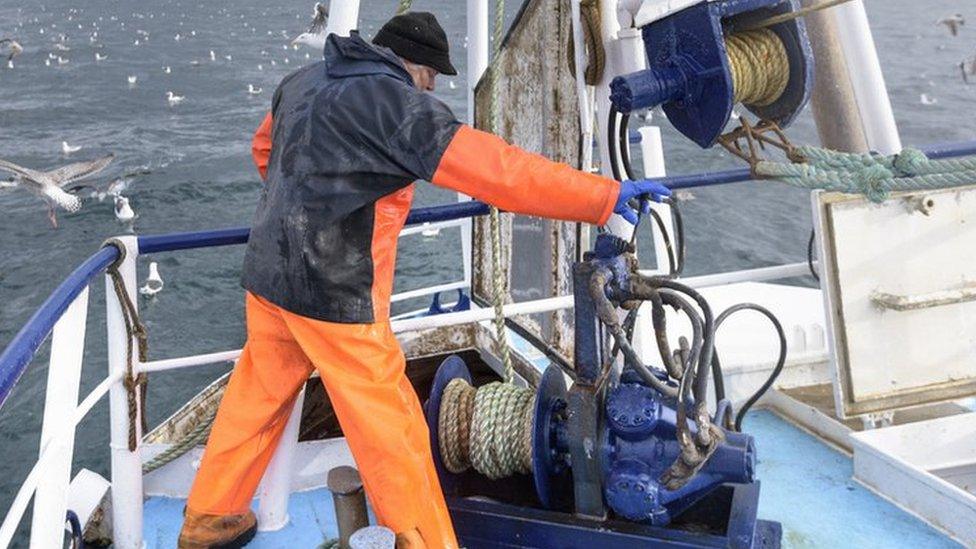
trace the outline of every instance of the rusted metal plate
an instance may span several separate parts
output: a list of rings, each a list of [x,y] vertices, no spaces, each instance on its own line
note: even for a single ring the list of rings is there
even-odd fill
[[[530,0],[524,4],[505,40],[502,51],[486,72],[475,92],[476,127],[491,131],[517,146],[573,166],[578,166],[580,139],[578,106],[573,77],[567,62],[567,48],[571,38],[570,3],[560,0]],[[502,218],[502,260],[510,290],[505,299],[509,302],[520,302],[572,293],[570,269],[578,254],[579,225],[505,214]],[[519,317],[514,321],[565,358],[572,357],[572,315],[562,311]],[[473,294],[480,302],[493,302],[492,260],[488,219],[482,218],[475,222],[473,254]],[[497,102],[497,128],[493,115],[493,102]],[[558,192],[559,181],[553,181],[553,192]]]

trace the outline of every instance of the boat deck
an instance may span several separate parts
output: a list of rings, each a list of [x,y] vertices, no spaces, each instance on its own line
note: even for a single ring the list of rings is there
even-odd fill
[[[764,519],[779,521],[783,526],[783,547],[919,547],[932,548],[961,546],[928,525],[871,492],[852,480],[852,463],[849,457],[824,444],[771,412],[757,411],[748,415],[744,423],[747,431],[756,437],[758,452],[758,476],[762,482],[759,516]],[[289,505],[290,523],[283,529],[273,532],[259,532],[248,548],[314,548],[338,533],[330,493],[323,489],[292,494]],[[145,507],[144,537],[148,548],[174,548],[182,520],[183,499],[152,497],[147,500]]]

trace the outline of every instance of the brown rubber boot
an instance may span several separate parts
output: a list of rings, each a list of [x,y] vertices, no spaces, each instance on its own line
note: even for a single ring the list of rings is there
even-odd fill
[[[249,542],[254,536],[256,532],[256,518],[253,512],[249,511],[245,514],[224,516],[202,514],[186,509],[184,523],[179,537],[178,544],[178,549],[239,549]]]

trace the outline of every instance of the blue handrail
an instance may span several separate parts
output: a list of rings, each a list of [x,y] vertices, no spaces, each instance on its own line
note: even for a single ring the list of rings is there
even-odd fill
[[[0,354],[0,409],[36,352],[73,300],[106,268],[119,257],[116,247],[105,247],[87,259],[68,276],[52,293]],[[246,243],[249,233],[248,227],[199,232],[143,236],[138,238],[140,254],[240,244]],[[477,201],[468,201],[411,210],[405,224],[412,225],[487,215],[489,208],[487,204]],[[751,180],[749,169],[734,169],[715,172],[666,177],[658,180],[672,189],[680,189],[725,184]],[[976,154],[976,140],[927,146],[922,149],[932,160]]]
[[[101,249],[82,263],[58,286],[16,335],[0,355],[0,409],[4,404],[13,388],[24,372],[38,349],[71,303],[95,278],[118,258],[119,251],[115,246],[108,246]],[[199,248],[233,245],[246,243],[249,233],[249,227],[208,231],[142,236],[138,238],[139,254],[145,254]],[[415,225],[429,222],[446,221],[488,214],[489,206],[476,200],[430,207],[417,208],[408,213],[406,225]]]
[[[28,366],[36,351],[51,332],[55,323],[64,313],[69,306],[97,275],[114,262],[119,256],[118,248],[111,246],[101,249],[82,263],[58,286],[38,309],[0,355],[0,408],[3,405],[12,389]]]

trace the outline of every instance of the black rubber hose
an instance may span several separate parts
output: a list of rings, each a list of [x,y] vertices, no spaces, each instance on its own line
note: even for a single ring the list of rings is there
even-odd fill
[[[716,402],[718,402],[724,399],[726,394],[725,391],[723,374],[717,350],[713,352],[712,364],[711,362],[714,391]]]
[[[637,180],[632,167],[629,149],[629,124],[630,114],[623,114],[619,122],[618,136],[617,134],[619,152],[626,177],[630,180]]]
[[[677,263],[674,250],[663,220],[660,215],[656,210],[650,208],[650,212],[663,237],[664,242],[668,257],[669,265],[669,276],[674,277],[678,275],[678,263]],[[637,229],[635,226],[635,235]]]
[[[671,197],[664,198],[664,202],[671,207],[672,220],[675,228],[675,247],[677,251],[677,259],[676,263],[675,276],[680,276],[683,272],[685,264],[686,252],[685,237],[684,233],[683,220],[678,201]]]
[[[619,153],[617,143],[618,113],[617,109],[611,103],[608,119],[608,133],[607,138],[608,154],[610,162],[611,173],[614,179],[618,181],[622,181],[618,159]]]
[[[815,230],[811,229],[807,250],[807,261],[809,270],[811,274],[816,281],[820,282],[820,278],[813,264],[814,261],[813,256],[815,237]]]
[[[741,427],[744,416],[748,411],[768,390],[775,382],[784,367],[787,355],[787,345],[786,336],[781,324],[774,314],[767,309],[757,304],[751,303],[741,303],[728,308],[717,317],[715,324],[716,330],[730,315],[743,310],[754,310],[766,316],[773,325],[778,335],[780,346],[780,351],[777,363],[766,382],[750,397],[736,415],[734,427],[736,431],[741,431]],[[716,361],[713,366],[714,378],[719,379],[722,375],[721,368]]]

